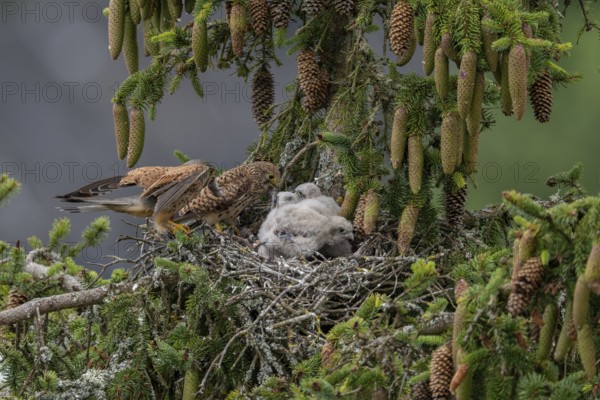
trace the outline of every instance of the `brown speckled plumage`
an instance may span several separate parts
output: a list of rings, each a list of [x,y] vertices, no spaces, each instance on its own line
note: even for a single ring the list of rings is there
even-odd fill
[[[95,182],[69,194],[57,197],[67,202],[87,203],[84,205],[61,208],[65,211],[76,212],[98,211],[108,209],[140,217],[152,217],[158,231],[166,231],[175,214],[186,205],[204,188],[211,178],[212,167],[205,163],[196,160],[192,160],[183,165],[170,167],[162,166],[141,167],[133,170],[122,177],[114,177]],[[145,190],[138,196],[124,197],[112,199],[96,198],[100,195],[126,186],[138,186]]]
[[[280,175],[276,166],[270,162],[260,161],[239,166],[225,172],[216,178],[205,187],[196,198],[191,201],[188,207],[184,207],[180,212],[181,219],[199,218],[211,225],[224,221],[232,225],[242,211],[256,201],[271,188],[277,186]]]

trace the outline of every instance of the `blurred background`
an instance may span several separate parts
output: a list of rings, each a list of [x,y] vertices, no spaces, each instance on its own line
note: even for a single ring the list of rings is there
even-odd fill
[[[54,219],[66,215],[56,209],[60,204],[53,196],[71,191],[92,181],[127,172],[125,164],[117,159],[113,131],[111,97],[127,75],[122,57],[113,62],[108,53],[106,20],[101,10],[108,5],[107,1],[65,1],[0,1],[0,47],[3,51],[0,64],[0,173],[7,173],[22,182],[22,191],[0,209],[0,240],[13,242],[35,235],[45,240]],[[479,170],[476,176],[477,188],[470,190],[468,208],[473,209],[500,202],[501,191],[512,188],[541,196],[552,192],[543,184],[549,175],[569,168],[580,160],[585,166],[584,184],[590,193],[598,194],[600,186],[600,43],[597,31],[583,34],[577,44],[577,32],[583,23],[578,5],[574,3],[568,12],[563,39],[575,43],[570,56],[562,59],[560,65],[568,70],[583,73],[583,80],[555,92],[553,112],[549,124],[538,124],[529,107],[523,120],[518,122],[497,112],[497,125],[483,134],[480,141]],[[171,153],[176,149],[224,168],[230,168],[245,160],[247,146],[260,135],[251,115],[250,85],[229,72],[209,71],[201,76],[206,98],[198,98],[186,81],[174,96],[166,95],[158,108],[156,121],[146,121],[146,145],[138,165],[170,165],[178,163]],[[113,230],[104,247],[84,256],[84,261],[100,262],[103,255],[127,250],[113,244],[120,234],[135,234],[134,228],[122,222],[123,215],[108,212]],[[285,99],[284,86],[296,77],[295,59],[282,50],[278,53],[284,65],[273,70],[276,81],[276,103]],[[77,240],[83,228],[98,215],[92,214],[71,214],[73,242]],[[422,72],[419,49],[410,64],[401,68],[402,72]],[[594,18],[598,18],[600,5],[593,3]],[[381,42],[381,32],[373,35],[373,42]],[[148,60],[141,57],[140,68],[148,65]],[[129,222],[142,222],[128,217]]]

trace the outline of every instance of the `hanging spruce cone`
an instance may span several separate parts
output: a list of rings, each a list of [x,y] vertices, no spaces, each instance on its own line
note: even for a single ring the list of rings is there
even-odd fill
[[[600,294],[600,242],[593,245],[588,257],[586,268],[584,272],[584,276],[589,288],[593,292],[597,295]]]
[[[400,0],[395,6],[391,14],[389,36],[391,50],[398,56],[398,65],[404,65],[409,61],[413,54],[416,46],[416,38],[414,34],[414,11],[410,5],[404,1]]]
[[[237,2],[232,5],[230,20],[229,19],[229,24],[231,35],[231,42],[233,51],[236,57],[241,57],[243,54],[244,45],[246,29],[246,11],[243,3]]]
[[[459,147],[462,142],[462,137],[464,130],[463,125],[464,127],[463,121],[457,111],[452,111],[443,115],[441,130],[440,150],[441,156],[442,166],[444,174],[449,175],[453,174],[459,162]]]
[[[448,58],[443,50],[440,46],[435,52],[434,63],[434,78],[435,82],[436,90],[440,98],[444,101],[447,97],[449,92],[449,71]]]
[[[116,60],[120,55],[123,43],[125,23],[125,0],[110,0],[109,7],[108,27],[109,51],[112,59]]]
[[[274,99],[274,85],[273,76],[269,70],[265,67],[262,67],[255,73],[252,88],[252,108],[254,120],[260,125],[266,122],[271,118],[272,112],[271,106],[273,105]]]
[[[500,83],[500,95],[501,109],[504,115],[509,116],[513,114],[513,105],[510,92],[509,83],[509,60],[508,53],[504,52],[500,64],[500,72],[501,76]]]
[[[353,224],[354,230],[355,235],[359,237],[364,237],[366,234],[364,224],[364,219],[367,202],[367,194],[365,193],[360,195],[355,211]]]
[[[424,162],[423,147],[421,137],[415,135],[408,137],[408,170],[409,184],[414,195],[417,194],[421,189],[423,170]]]
[[[400,255],[402,256],[407,255],[410,250],[410,245],[414,236],[419,212],[419,208],[415,205],[407,205],[403,211],[400,219],[398,228],[397,247]]]
[[[123,104],[115,103],[113,106],[113,115],[115,134],[116,141],[117,147],[117,151],[119,159],[123,159],[127,155],[129,138],[129,121],[127,107]]]
[[[182,0],[168,0],[168,2],[169,12],[172,18],[172,19],[177,20],[181,18],[183,11],[183,5]]]
[[[477,72],[477,56],[475,52],[471,50],[464,53],[461,60],[459,74],[458,72],[457,91],[457,100],[458,110],[462,118],[466,118],[470,111],[472,101],[474,85]]]
[[[512,101],[512,106],[516,119],[520,120],[524,114],[527,97],[527,57],[525,49],[522,44],[517,44],[511,48],[508,57],[508,81],[510,94]]]
[[[323,0],[303,0],[302,3],[302,9],[308,16],[312,17],[316,16],[324,9],[325,5],[325,1]]]
[[[543,280],[544,272],[544,268],[539,257],[533,257],[526,261],[520,269],[516,279],[512,280],[512,290],[509,296],[508,303],[508,311],[514,316],[522,315],[526,310],[535,292],[540,286]]]
[[[208,64],[209,53],[208,44],[208,38],[207,25],[206,21],[195,21],[192,30],[192,48],[194,61],[197,67],[201,72],[205,72],[207,68]]]
[[[28,301],[28,297],[26,294],[19,291],[15,289],[10,289],[8,296],[6,305],[5,309],[12,309],[17,307],[27,302]]]
[[[476,75],[473,92],[470,111],[466,119],[466,124],[468,135],[475,135],[479,133],[482,117],[483,102],[484,98],[485,82],[484,74],[482,71],[478,71]]]
[[[250,0],[249,8],[251,19],[252,28],[256,36],[264,36],[268,30],[270,22],[270,9],[267,0]]]
[[[139,24],[142,18],[141,16],[141,12],[138,0],[130,0],[128,1],[129,7],[129,13],[134,24],[137,25]]]
[[[331,0],[331,3],[335,12],[343,16],[350,17],[353,15],[355,8],[355,0]]]
[[[474,173],[477,164],[478,156],[478,151],[479,133],[472,135],[465,133],[464,136],[464,142],[463,161],[465,168],[465,173],[470,174]]]
[[[124,34],[123,45],[123,50],[125,62],[129,74],[132,74],[138,71],[139,65],[138,45],[137,38],[137,28],[131,17],[129,13],[126,13],[125,20]]]
[[[444,51],[444,52],[449,59],[455,62],[459,62],[458,53],[454,47],[452,39],[451,34],[447,32],[442,35],[440,46]]]
[[[592,327],[589,323],[581,327],[578,331],[577,345],[581,363],[584,368],[586,379],[590,380],[597,375],[597,368],[596,351],[594,341],[595,334]]]
[[[270,5],[271,9],[271,13],[273,20],[274,25],[276,29],[285,29],[288,27],[291,8],[291,0],[280,0],[276,1],[271,1]]]
[[[530,100],[534,113],[536,119],[542,123],[548,122],[552,111],[552,101],[553,97],[552,92],[552,78],[549,72],[547,71],[537,77],[535,81],[530,88]]]
[[[453,376],[453,367],[451,347],[450,344],[444,344],[433,352],[430,364],[430,388],[432,395],[432,399],[437,400],[448,400],[452,399],[449,387]]]
[[[151,18],[153,10],[152,5],[152,1],[150,0],[131,0],[133,1],[137,1],[139,8],[142,20],[145,21]]]
[[[170,5],[171,0],[160,0],[160,10],[159,21],[157,26],[159,26],[161,31],[169,30],[175,26],[176,19],[172,13],[171,14],[172,5]]]
[[[128,148],[127,159],[127,164],[130,169],[136,164],[140,157],[144,146],[145,128],[145,124],[143,111],[135,107],[133,107],[130,112],[130,128]]]
[[[467,190],[466,186],[458,189],[454,187],[453,182],[449,179],[447,179],[444,188],[444,203],[446,218],[445,220],[446,228],[449,229],[453,232],[460,231],[463,225],[463,219],[465,211],[465,205],[467,198]]]
[[[426,18],[424,31],[423,52],[423,67],[425,75],[429,75],[433,72],[434,66],[436,48],[436,44],[434,39],[433,28],[436,17],[434,13],[428,13]]]
[[[411,399],[414,400],[432,400],[432,395],[429,386],[429,380],[420,382],[412,386]]]
[[[526,261],[533,257],[536,250],[537,243],[535,237],[536,233],[534,227],[530,227],[522,231],[518,240],[518,244],[516,249],[516,253],[513,254],[513,270],[511,279],[517,279],[518,274],[521,268]]]
[[[359,200],[360,194],[354,185],[350,185],[346,188],[346,192],[344,198],[339,210],[338,215],[342,216],[347,219],[351,219],[352,215],[355,211]]]
[[[298,54],[297,59],[299,85],[304,94],[302,101],[302,105],[305,111],[309,112],[313,112],[320,108],[324,103],[327,94],[328,78],[326,71],[320,69],[314,52],[310,50],[303,50]]]
[[[390,160],[393,168],[395,169],[399,168],[402,164],[406,147],[407,137],[407,128],[408,114],[405,106],[399,106],[395,112],[393,121],[390,148]]]
[[[492,46],[493,42],[497,39],[498,36],[484,28],[482,30],[482,45],[487,63],[491,71],[494,73],[497,71],[499,62],[499,53],[495,50],[493,50]],[[482,20],[482,24],[486,21],[490,20],[489,16],[485,15]]]
[[[366,194],[364,207],[363,228],[365,234],[369,235],[375,232],[377,228],[377,223],[380,213],[380,197],[374,189],[370,189]]]

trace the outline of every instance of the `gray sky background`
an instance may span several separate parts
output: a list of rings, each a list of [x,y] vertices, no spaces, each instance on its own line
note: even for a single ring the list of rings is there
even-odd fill
[[[0,172],[9,173],[23,183],[22,192],[0,209],[0,239],[10,242],[36,235],[45,240],[53,219],[67,215],[71,217],[73,241],[85,227],[97,214],[64,214],[54,208],[61,204],[51,196],[71,191],[94,180],[126,172],[126,165],[116,157],[110,99],[127,74],[122,57],[113,62],[108,53],[106,19],[100,14],[108,1],[1,1],[0,9]],[[512,188],[533,192],[543,190],[543,182],[548,174],[570,167],[575,161],[584,161],[587,171],[586,184],[591,193],[597,193],[600,182],[600,167],[597,146],[590,146],[585,138],[590,134],[598,134],[600,115],[597,111],[600,89],[600,48],[597,33],[586,34],[573,51],[573,58],[560,64],[571,64],[586,75],[584,82],[563,90],[571,94],[557,100],[551,123],[543,126],[535,122],[529,108],[524,122],[517,123],[512,119],[500,117],[498,127],[482,136],[480,159],[487,160],[477,178],[479,189],[472,193],[469,205],[475,207],[499,201],[501,190]],[[246,158],[246,147],[260,135],[251,115],[250,87],[230,72],[209,71],[200,77],[205,85],[206,99],[199,99],[186,81],[174,96],[166,95],[158,108],[156,121],[146,121],[146,139],[144,152],[138,165],[177,164],[171,152],[178,148],[190,155],[226,168],[232,167]],[[284,88],[296,75],[294,59],[281,50],[279,54],[285,65],[275,69],[277,101],[282,101]],[[108,252],[119,234],[134,234],[134,229],[120,222],[122,215],[110,213],[112,232],[103,251]],[[402,71],[420,71],[420,51]],[[536,144],[548,150],[534,153],[529,150]],[[566,40],[575,40],[573,27]],[[141,67],[148,65],[148,60],[141,56]],[[597,112],[589,112],[591,104]],[[141,26],[138,31],[141,47]],[[129,217],[131,222],[142,222]]]

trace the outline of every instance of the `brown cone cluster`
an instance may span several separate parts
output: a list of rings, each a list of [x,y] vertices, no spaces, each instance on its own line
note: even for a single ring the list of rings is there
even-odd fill
[[[266,122],[271,118],[272,112],[271,106],[273,105],[274,99],[274,82],[272,73],[265,67],[261,67],[254,75],[252,87],[252,109],[254,120],[260,125]]]
[[[327,94],[329,77],[326,70],[320,68],[314,52],[310,50],[302,50],[297,57],[298,76],[300,87],[304,94],[302,101],[302,106],[305,111],[309,112],[313,112],[319,109],[324,104]]]
[[[335,12],[338,14],[345,16],[350,16],[354,13],[355,7],[355,0],[331,0],[331,3]]]
[[[423,381],[413,385],[412,390],[411,397],[409,397],[413,400],[431,400],[432,396],[431,392],[429,388],[429,381]]]
[[[516,277],[516,279],[512,280],[512,290],[509,296],[508,303],[508,310],[514,317],[523,314],[526,310],[532,297],[543,281],[544,272],[544,268],[539,257],[532,257],[524,263]]]
[[[277,1],[272,1],[270,4],[271,9],[271,13],[273,20],[274,25],[276,29],[285,29],[288,27],[291,8],[291,0],[281,0]]]
[[[459,189],[453,190],[453,182],[447,181],[444,188],[444,202],[446,217],[446,221],[447,227],[454,231],[460,230],[463,225],[463,220],[465,209],[465,205],[467,198],[467,190],[466,186]]]
[[[302,9],[308,16],[313,17],[317,15],[324,9],[325,5],[325,1],[323,0],[303,0],[302,3]]]
[[[389,36],[391,50],[398,56],[398,65],[404,65],[409,61],[413,54],[416,46],[416,38],[414,34],[414,10],[409,4],[401,0],[395,6],[391,14]]]
[[[25,294],[15,289],[11,289],[9,292],[5,309],[12,309],[17,307],[27,302],[29,297]]]
[[[269,28],[270,24],[270,9],[267,0],[250,0],[249,5],[249,10],[251,18],[251,22],[252,28],[256,36],[264,36],[267,32]]]
[[[539,122],[544,123],[549,121],[552,110],[552,102],[553,98],[552,91],[552,78],[549,72],[545,72],[538,76],[534,83],[530,86],[530,100],[534,113],[535,117]]]
[[[451,393],[449,388],[453,375],[453,365],[451,348],[451,344],[444,344],[433,352],[430,364],[430,382],[429,386],[432,394],[432,399],[437,400],[451,400]]]

